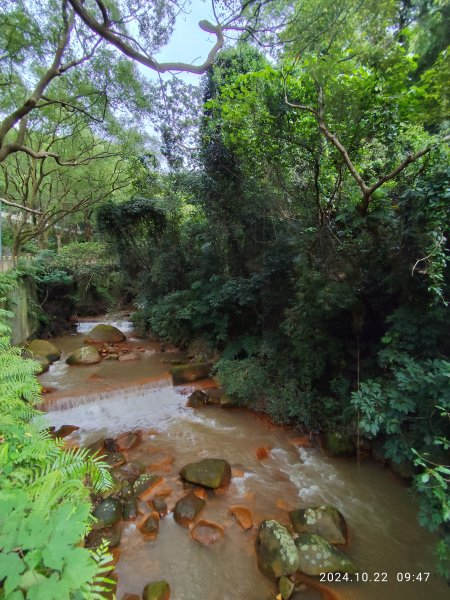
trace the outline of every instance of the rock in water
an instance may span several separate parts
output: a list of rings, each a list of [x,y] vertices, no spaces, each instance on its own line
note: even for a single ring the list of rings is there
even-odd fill
[[[124,334],[117,328],[113,326],[105,324],[99,324],[94,327],[87,335],[85,341],[89,343],[116,343],[124,341],[126,338]]]
[[[90,346],[83,346],[74,352],[67,358],[66,363],[70,365],[91,365],[100,362],[101,358],[100,354],[98,353],[96,349]]]
[[[203,545],[210,545],[222,540],[224,536],[224,529],[220,525],[204,520],[200,520],[191,530],[191,537],[196,541]]]
[[[86,539],[85,544],[86,548],[96,548],[100,547],[103,542],[106,541],[108,542],[109,548],[113,548],[117,547],[120,543],[121,537],[121,530],[120,525],[116,525],[111,527],[99,529],[95,529],[90,532]]]
[[[316,534],[303,534],[296,539],[295,544],[298,550],[299,570],[308,575],[317,576],[321,573],[331,573],[338,572],[354,574],[358,571],[354,564],[342,553],[335,548],[323,538]]]
[[[98,505],[93,512],[93,516],[98,520],[94,525],[96,529],[108,527],[116,523],[122,519],[122,508],[121,504],[118,500],[111,498],[107,498]]]
[[[199,390],[195,390],[189,397],[186,405],[187,407],[196,408],[201,407],[206,405],[207,401],[207,394],[203,391]]]
[[[123,507],[123,519],[126,521],[131,521],[137,518],[138,512],[138,504],[136,499],[132,498],[124,502]]]
[[[176,504],[174,510],[174,520],[180,525],[187,528],[204,507],[206,503],[205,499],[200,498],[193,493],[191,493],[181,498]]]
[[[44,357],[50,362],[53,362],[57,360],[61,357],[61,351],[55,346],[51,342],[44,340],[35,339],[30,342],[27,346],[27,350],[33,354]]]
[[[262,522],[259,528],[256,543],[256,548],[259,570],[273,579],[292,574],[298,569],[299,563],[299,558],[296,546],[292,537],[288,530],[281,524],[273,520],[267,520]]]
[[[30,358],[33,360],[39,363],[41,369],[37,372],[37,376],[48,371],[49,370],[50,362],[46,357],[40,355],[32,354],[31,353]]]
[[[156,511],[152,511],[152,512],[148,514],[143,516],[140,520],[138,524],[138,528],[144,536],[146,538],[153,539],[157,536],[159,529],[159,515]]]
[[[169,371],[172,377],[173,383],[175,385],[190,383],[202,379],[209,378],[212,367],[212,363],[200,363],[198,364],[194,364],[182,365],[174,367]]]
[[[298,534],[305,533],[314,533],[319,535],[332,544],[344,544],[346,541],[346,535],[347,529],[345,520],[342,514],[334,507],[330,505],[323,505],[316,507],[311,507],[304,509],[296,509],[290,512],[289,516],[295,532]]]
[[[253,524],[251,512],[248,508],[244,506],[239,506],[238,505],[230,507],[230,512],[232,513],[240,527],[246,530],[253,528]]]
[[[143,500],[147,499],[152,493],[154,488],[164,479],[161,476],[147,473],[144,473],[137,478],[133,485],[134,492],[136,496]]]
[[[185,480],[191,483],[214,489],[227,486],[230,482],[231,478],[231,468],[228,462],[222,459],[216,459],[210,458],[194,463],[190,463],[182,468],[179,475]]]
[[[129,450],[139,445],[142,439],[142,431],[138,430],[138,431],[125,432],[119,435],[116,439],[116,443],[119,451]]]
[[[148,584],[144,588],[142,596],[142,600],[170,600],[170,586],[166,581],[162,580]]]

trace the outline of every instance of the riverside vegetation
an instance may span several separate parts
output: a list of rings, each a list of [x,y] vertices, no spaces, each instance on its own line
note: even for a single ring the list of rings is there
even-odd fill
[[[369,446],[409,479],[418,499],[420,524],[438,533],[437,561],[440,574],[450,578],[450,373],[448,323],[450,176],[448,157],[449,7],[443,0],[386,0],[361,4],[356,0],[321,0],[249,2],[243,13],[254,19],[233,47],[222,49],[204,69],[201,89],[177,81],[154,86],[139,74],[134,63],[110,48],[110,27],[128,2],[93,3],[105,18],[98,49],[84,14],[83,2],[46,2],[41,24],[24,2],[8,3],[0,10],[2,47],[6,49],[0,72],[11,93],[1,98],[0,179],[8,210],[22,216],[6,223],[5,239],[16,254],[25,251],[36,257],[17,273],[1,275],[0,296],[25,272],[37,285],[36,315],[47,333],[54,335],[73,311],[132,297],[137,307],[135,325],[183,348],[195,342],[202,361],[214,361],[214,371],[232,401],[268,414],[274,421],[325,434],[330,441],[344,440],[347,452],[359,454]],[[48,433],[35,408],[40,396],[35,364],[10,347],[5,324],[1,340],[1,545],[0,598],[93,598],[101,596],[108,560],[105,547],[95,552],[77,546],[89,529],[90,494],[112,485],[105,465],[82,451],[67,453]],[[46,65],[58,38],[60,74],[44,77],[38,61]],[[151,116],[163,143],[160,152],[141,126]],[[70,35],[76,27],[86,59],[76,65]],[[152,51],[168,39],[163,19],[155,30]],[[26,63],[38,84],[34,91],[19,69]],[[169,3],[159,2],[160,14],[171,15]],[[148,8],[138,1],[141,27]],[[57,536],[63,521],[67,531],[63,541]],[[56,5],[59,19],[50,18]]]

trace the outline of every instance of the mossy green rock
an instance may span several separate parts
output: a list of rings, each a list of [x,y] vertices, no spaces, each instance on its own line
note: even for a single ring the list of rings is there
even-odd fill
[[[134,495],[138,496],[157,483],[163,479],[159,475],[144,473],[138,477],[135,481],[133,485]]]
[[[116,499],[108,497],[97,506],[93,512],[93,515],[97,520],[94,526],[97,529],[107,527],[113,525],[122,519],[122,504]]]
[[[355,452],[355,444],[352,436],[344,432],[334,431],[327,431],[324,440],[325,449],[329,455],[333,457],[346,456],[352,456]]]
[[[181,498],[176,504],[174,510],[174,520],[180,525],[184,527],[188,527],[206,504],[205,500],[197,496],[192,492]]]
[[[50,365],[50,361],[45,357],[44,356],[36,355],[33,354],[31,358],[37,362],[38,362],[40,366],[40,371],[39,369],[38,375],[48,371]]]
[[[111,325],[103,324],[99,324],[94,327],[86,336],[85,341],[89,343],[116,343],[124,341],[126,337],[119,329]]]
[[[212,367],[212,363],[200,363],[198,364],[190,364],[177,366],[170,369],[170,373],[172,377],[173,384],[176,385],[188,383],[202,379],[209,378]]]
[[[34,355],[45,357],[48,361],[53,362],[57,360],[61,357],[61,351],[49,341],[36,339],[31,341],[27,346],[27,350]]]
[[[308,575],[317,576],[321,573],[331,573],[338,572],[354,574],[358,571],[354,564],[341,552],[335,548],[321,536],[316,534],[302,534],[296,539],[295,544],[298,550],[299,566],[299,570]]]
[[[84,346],[74,351],[67,359],[66,363],[72,366],[75,365],[91,365],[100,362],[101,358],[100,354],[98,353],[96,349],[90,346]]]
[[[142,596],[142,600],[170,600],[170,586],[166,581],[162,580],[148,584],[144,588]]]
[[[294,583],[289,579],[285,576],[282,576],[279,580],[278,584],[279,592],[281,596],[282,600],[289,600],[294,590]]]
[[[190,483],[200,485],[209,488],[214,489],[227,486],[230,482],[231,478],[231,468],[227,460],[210,458],[197,462],[188,464],[181,469],[180,474],[182,478]]]
[[[287,529],[275,520],[267,520],[262,522],[259,528],[256,543],[256,550],[259,570],[266,575],[270,577],[277,578],[292,574],[298,569],[299,563],[299,558],[296,546],[293,538]]]
[[[297,534],[306,533],[313,533],[318,534],[332,544],[344,544],[346,541],[346,535],[347,529],[345,520],[342,514],[334,507],[330,505],[323,505],[319,506],[293,510],[289,514],[290,519],[294,529]]]

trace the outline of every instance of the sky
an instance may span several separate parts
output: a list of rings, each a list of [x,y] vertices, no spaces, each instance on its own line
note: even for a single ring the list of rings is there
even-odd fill
[[[180,14],[177,19],[175,30],[168,45],[159,52],[155,57],[158,62],[179,61],[196,64],[200,64],[204,61],[215,42],[215,36],[209,34],[201,30],[198,25],[198,22],[205,19],[215,23],[209,0],[191,0],[190,5],[187,9],[188,14]],[[178,75],[180,78],[189,83],[195,84],[200,82],[200,76],[187,73]],[[151,78],[158,76],[151,74]],[[149,70],[144,68],[148,75]]]

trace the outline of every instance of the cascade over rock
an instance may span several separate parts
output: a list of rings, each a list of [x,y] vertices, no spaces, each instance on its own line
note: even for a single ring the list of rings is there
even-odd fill
[[[124,341],[126,337],[119,329],[111,325],[103,324],[98,324],[90,331],[88,333],[85,339],[86,342],[91,343],[116,343]]]

